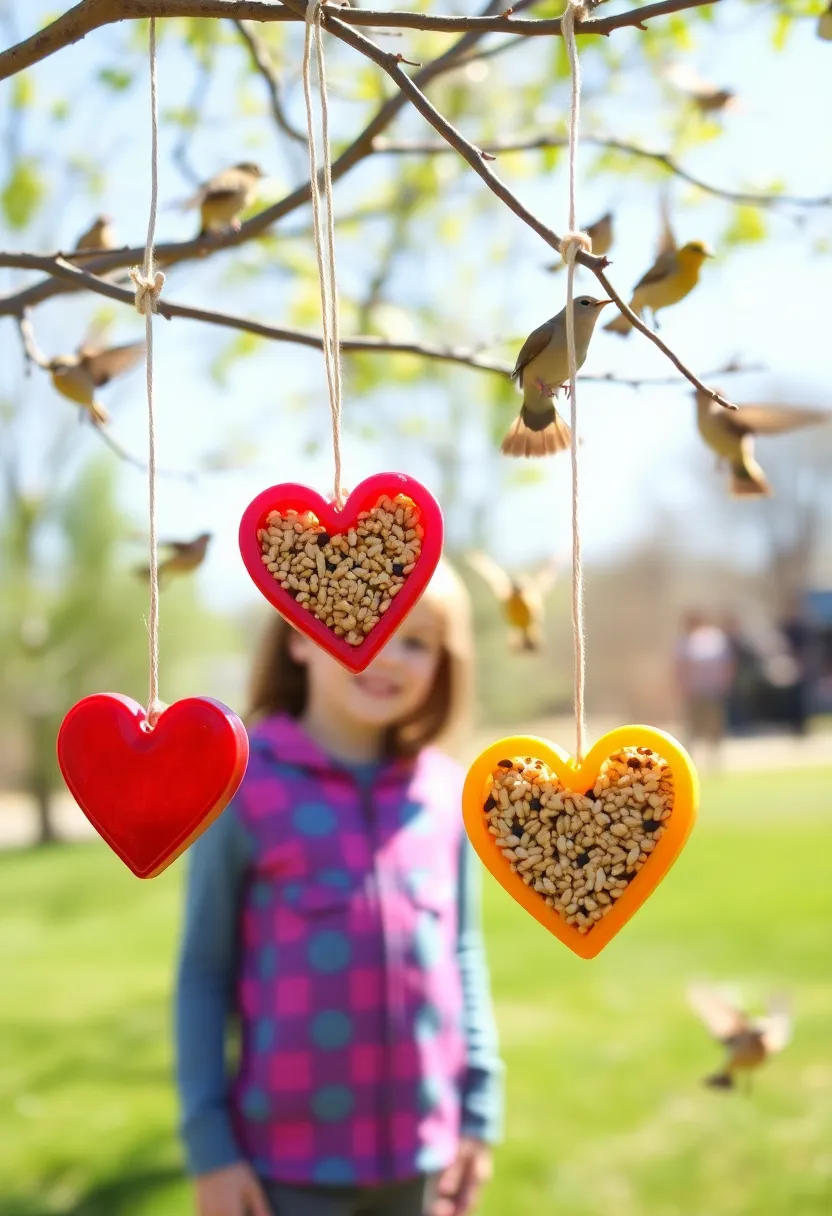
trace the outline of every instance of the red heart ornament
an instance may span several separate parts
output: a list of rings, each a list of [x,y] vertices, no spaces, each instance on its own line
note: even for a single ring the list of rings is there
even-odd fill
[[[374,475],[359,484],[340,509],[306,486],[294,483],[278,484],[263,491],[249,504],[242,517],[239,533],[240,552],[251,579],[272,606],[299,631],[313,640],[354,674],[363,671],[383,647],[421,596],[435,570],[442,552],[443,520],[439,504],[421,483],[403,474],[387,472]],[[351,645],[283,588],[265,564],[260,538],[272,512],[279,512],[283,517],[289,511],[313,514],[329,537],[346,535],[359,524],[359,514],[376,508],[384,497],[394,500],[399,496],[409,499],[416,509],[423,532],[419,557],[387,609],[359,644]]]
[[[146,879],[160,874],[216,819],[236,792],[247,767],[249,748],[247,732],[239,718],[221,702],[205,697],[185,698],[166,707],[151,730],[148,726],[145,709],[133,699],[112,692],[89,695],[71,708],[63,720],[57,739],[58,762],[67,786],[93,827],[135,875]]]

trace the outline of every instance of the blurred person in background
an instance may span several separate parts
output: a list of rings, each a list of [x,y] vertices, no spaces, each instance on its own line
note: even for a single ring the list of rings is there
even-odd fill
[[[756,647],[751,643],[744,625],[738,614],[731,612],[724,617],[722,628],[727,640],[733,667],[733,677],[726,701],[726,724],[729,732],[743,735],[753,729],[757,716],[755,701],[761,676],[761,663]]]
[[[688,746],[694,751],[699,743],[706,747],[709,766],[715,766],[718,762],[725,731],[727,702],[734,678],[735,665],[728,637],[723,629],[700,611],[690,611],[683,617],[681,633],[677,643],[675,661],[677,687],[682,702]]]
[[[790,662],[789,682],[782,684],[783,717],[786,724],[796,736],[805,736],[809,729],[813,651],[813,634],[799,597],[793,597],[789,602],[783,615],[777,625],[783,644],[783,656]]]

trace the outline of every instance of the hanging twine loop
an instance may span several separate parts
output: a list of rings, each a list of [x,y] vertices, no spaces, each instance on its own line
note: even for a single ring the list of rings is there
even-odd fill
[[[158,120],[156,30],[155,18],[149,18],[149,52],[151,119],[151,200],[143,266],[130,268],[130,273],[135,289],[134,307],[145,317],[146,339],[146,376],[148,423],[149,562],[150,587],[150,602],[147,626],[149,642],[149,691],[146,718],[148,728],[153,728],[166,707],[159,697],[159,587],[156,492],[157,487],[155,414],[153,370],[153,318],[165,280],[165,275],[154,267],[155,228],[158,205]]]
[[[321,0],[309,0],[306,11],[305,39],[302,66],[302,79],[306,112],[314,243],[318,273],[322,316],[323,350],[331,416],[334,464],[334,502],[339,509],[343,504],[341,437],[342,399],[342,375],[335,245],[334,212],[327,90],[321,22]],[[317,66],[321,117],[322,171],[325,216],[322,224],[319,176],[312,97],[311,62],[313,47]]]
[[[568,231],[561,240],[560,251],[567,267],[566,327],[570,390],[570,413],[571,437],[570,448],[572,483],[571,511],[572,553],[572,616],[574,663],[573,696],[576,733],[576,758],[580,762],[584,757],[585,719],[586,641],[585,636],[583,571],[581,550],[577,412],[577,359],[573,308],[575,261],[579,251],[592,252],[591,238],[577,227],[576,212],[576,177],[580,104],[581,78],[575,33],[575,23],[587,16],[584,5],[570,2],[561,17],[561,29],[570,65],[571,89],[568,134],[569,158],[569,200]]]

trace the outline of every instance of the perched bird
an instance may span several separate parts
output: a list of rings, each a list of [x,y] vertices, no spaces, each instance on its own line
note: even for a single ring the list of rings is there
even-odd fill
[[[57,356],[45,364],[51,375],[52,383],[59,393],[83,408],[95,425],[104,425],[110,420],[105,408],[96,400],[95,390],[128,370],[144,357],[145,347],[143,342],[113,347],[99,347],[88,344],[82,345],[74,354]]]
[[[203,533],[189,541],[162,541],[158,548],[170,550],[169,555],[159,562],[158,570],[160,586],[168,577],[193,572],[204,562],[212,533]],[[150,573],[148,565],[137,568],[136,573],[145,580],[149,578]]]
[[[673,63],[664,68],[663,75],[672,85],[688,97],[702,114],[718,113],[731,108],[736,108],[737,103],[735,90],[721,88],[701,77],[693,67],[679,63]]]
[[[75,251],[100,250],[107,250],[115,248],[117,244],[111,217],[107,215],[98,215],[88,229],[83,232],[76,242]]]
[[[832,2],[822,14],[821,14],[818,21],[817,32],[819,38],[828,41],[832,41]]]
[[[255,201],[259,181],[264,175],[259,166],[249,162],[243,162],[219,172],[201,186],[196,193],[182,204],[183,211],[199,207],[201,216],[200,236],[229,229],[237,230],[240,226],[239,216]]]
[[[559,388],[569,379],[566,324],[566,308],[536,329],[526,340],[519,354],[512,376],[523,390],[524,398],[520,412],[503,441],[501,450],[504,454],[519,457],[543,457],[568,448],[571,436],[569,428],[556,412],[553,402]],[[577,367],[581,368],[586,358],[589,344],[600,310],[611,301],[605,299],[599,300],[589,296],[580,296],[573,300]]]
[[[714,256],[701,241],[692,241],[676,250],[669,250],[658,257],[654,264],[636,285],[630,303],[630,308],[641,317],[646,310],[652,313],[654,325],[658,328],[656,318],[657,311],[677,303],[687,296],[697,283],[704,259]],[[632,327],[630,321],[620,312],[604,330],[624,336],[628,335]]]
[[[714,990],[698,985],[690,988],[688,995],[690,1005],[714,1037],[726,1047],[728,1053],[723,1067],[719,1072],[706,1078],[704,1083],[712,1087],[730,1089],[735,1087],[735,1074],[742,1071],[748,1072],[759,1067],[772,1055],[784,1049],[791,1037],[791,1019],[785,1000],[781,997],[771,1002],[767,1015],[753,1020]]]
[[[514,648],[533,653],[540,649],[542,639],[541,628],[544,614],[543,597],[554,582],[561,564],[552,560],[533,576],[511,576],[486,554],[478,552],[467,555],[466,560],[471,567],[485,582],[502,607],[503,615],[511,627],[510,644]]]
[[[735,496],[767,496],[771,491],[763,470],[754,456],[754,440],[756,435],[776,435],[828,421],[831,415],[827,412],[808,409],[790,409],[777,406],[751,405],[740,406],[735,410],[727,410],[701,391],[695,393],[698,429],[705,442],[718,456],[720,463],[727,462],[731,473],[731,493]]]
[[[613,212],[608,212],[584,230],[592,241],[592,255],[605,256],[612,246],[614,237],[613,224]],[[554,273],[558,272],[567,265],[562,259],[547,268]]]

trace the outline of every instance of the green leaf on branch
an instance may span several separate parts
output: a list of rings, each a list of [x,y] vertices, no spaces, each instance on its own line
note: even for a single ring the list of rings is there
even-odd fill
[[[127,70],[116,68],[102,68],[98,74],[98,79],[100,83],[115,92],[123,92],[130,88],[134,79],[134,74]]]
[[[724,243],[728,245],[735,245],[747,243],[755,243],[765,239],[767,232],[767,225],[763,214],[760,208],[745,205],[735,206],[733,218],[726,231],[723,238]]]
[[[43,202],[46,192],[46,186],[37,161],[30,158],[21,158],[16,162],[0,196],[0,205],[7,222],[12,229],[22,229],[30,222]]]

